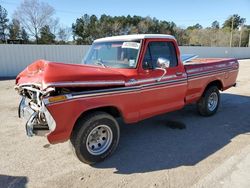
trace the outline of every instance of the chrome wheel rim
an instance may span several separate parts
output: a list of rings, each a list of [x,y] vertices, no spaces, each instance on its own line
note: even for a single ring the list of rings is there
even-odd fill
[[[211,93],[211,94],[208,99],[208,109],[211,111],[215,110],[216,106],[217,108],[218,100],[218,96],[216,92],[215,92]]]
[[[107,151],[111,144],[113,139],[113,134],[111,128],[106,125],[100,125],[96,127],[89,133],[89,134],[87,138],[86,145],[88,152],[93,155],[100,155]]]

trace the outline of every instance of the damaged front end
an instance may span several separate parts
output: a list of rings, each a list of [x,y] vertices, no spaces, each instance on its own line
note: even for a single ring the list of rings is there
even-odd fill
[[[43,98],[53,91],[52,87],[46,91],[41,91],[37,85],[20,85],[15,88],[22,97],[21,101],[20,102],[18,112],[19,118],[25,119],[26,123],[26,132],[29,137],[36,135],[41,136],[46,136],[50,133],[54,131],[56,127],[56,125],[55,121],[47,109],[44,103]]]
[[[124,87],[126,78],[124,75],[117,71],[105,67],[89,65],[66,64],[46,61],[47,60],[37,60],[24,69],[22,72],[17,75],[15,88],[22,97],[19,107],[19,117],[26,120],[26,128],[28,136],[39,135],[47,136],[47,139],[51,135],[55,136],[57,140],[64,131],[69,131],[64,126],[63,118],[56,112],[52,110],[56,103],[65,101],[73,98],[71,93],[79,93],[84,92],[89,93],[93,90],[100,90],[105,88]],[[72,121],[74,117],[71,117]]]

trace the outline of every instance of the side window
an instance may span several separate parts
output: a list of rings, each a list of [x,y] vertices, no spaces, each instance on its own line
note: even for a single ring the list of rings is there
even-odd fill
[[[147,48],[143,61],[143,68],[146,69],[151,68],[155,68],[157,60],[159,57],[167,59],[170,61],[170,67],[176,67],[178,64],[176,52],[174,44],[171,42],[149,42]]]

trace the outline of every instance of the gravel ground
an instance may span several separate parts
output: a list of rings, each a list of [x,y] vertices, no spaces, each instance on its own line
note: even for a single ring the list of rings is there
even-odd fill
[[[194,105],[187,106],[182,110],[153,118],[144,121],[130,126],[122,125],[121,132],[121,140],[118,148],[113,156],[104,162],[91,166],[82,163],[72,154],[69,142],[50,146],[44,137],[36,137],[30,138],[26,137],[22,121],[17,118],[17,109],[19,98],[14,89],[14,80],[0,81],[0,144],[0,187],[100,187],[199,187],[250,187],[250,75],[250,60],[242,60],[240,64],[240,73],[238,79],[239,86],[228,90],[222,93],[221,105],[217,114],[208,118],[200,117],[197,113]]]

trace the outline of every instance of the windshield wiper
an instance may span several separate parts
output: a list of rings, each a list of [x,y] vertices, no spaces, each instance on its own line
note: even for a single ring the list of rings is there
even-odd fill
[[[95,64],[103,66],[105,68],[109,67],[105,65],[101,59],[97,59],[96,61],[97,61]]]

